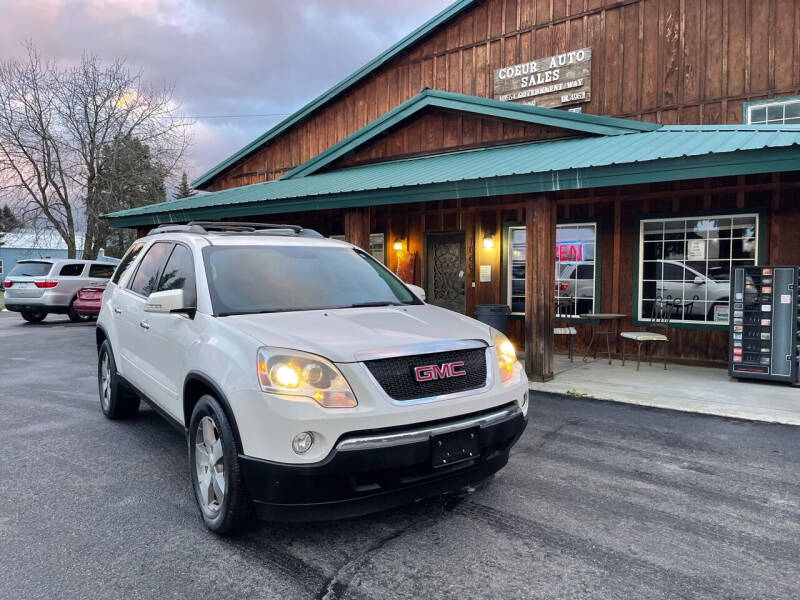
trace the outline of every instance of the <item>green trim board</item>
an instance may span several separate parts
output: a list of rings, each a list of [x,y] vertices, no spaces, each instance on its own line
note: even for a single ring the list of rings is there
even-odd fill
[[[503,174],[518,167],[502,156],[506,152],[515,153],[518,147],[504,147],[488,149],[462,164],[450,164],[451,155],[403,161],[401,172],[394,172],[399,163],[383,163],[292,180],[253,185],[119,212],[106,215],[112,227],[131,227],[182,222],[192,220],[299,212],[304,211],[419,202],[461,198],[486,197],[645,183],[798,170],[800,163],[800,147],[789,146],[687,156],[680,147],[681,156],[647,161],[617,162],[592,167],[558,168],[509,175]],[[475,179],[461,180],[454,176],[456,168]],[[654,135],[650,133],[601,138],[600,141],[623,138],[626,142],[632,135]],[[357,171],[369,170],[363,178],[369,181],[358,181]],[[550,143],[539,145],[545,154],[553,155],[547,152]],[[575,163],[570,152],[565,167]],[[433,169],[431,161],[443,161]],[[534,161],[528,168],[538,168]],[[796,141],[800,144],[800,127]]]
[[[712,210],[691,211],[676,213],[642,213],[635,216],[633,227],[634,239],[632,285],[632,324],[636,327],[648,327],[649,319],[639,319],[639,292],[641,232],[641,224],[642,220],[684,218],[688,219],[707,216],[758,214],[758,224],[756,258],[756,265],[765,264],[767,253],[767,229],[768,208],[761,206],[746,208],[731,208]],[[705,322],[670,322],[670,328],[679,329],[697,330],[728,331],[729,324],[717,324]]]
[[[602,272],[602,249],[603,219],[599,217],[588,217],[586,218],[572,218],[558,219],[556,225],[571,225],[586,224],[595,226],[594,257],[594,301],[596,309],[600,300]],[[502,224],[503,230],[501,253],[501,269],[502,273],[501,284],[501,294],[502,302],[510,307],[508,300],[508,279],[509,263],[508,259],[510,247],[509,234],[511,228],[520,227],[525,227],[526,223],[522,221],[507,221]],[[590,323],[594,320],[577,316],[571,317],[567,316],[557,317],[554,321],[574,323]],[[524,313],[509,313],[509,318],[519,320],[524,318]],[[528,267],[526,259],[526,268]]]
[[[509,232],[512,227],[523,227],[526,225],[525,221],[507,221],[502,223],[503,232],[500,251],[501,255],[501,297],[502,303],[510,307],[508,300],[508,260],[509,238]],[[524,314],[509,312],[509,319],[524,320]]]
[[[212,178],[249,155],[306,117],[340,94],[367,77],[376,70],[407,50],[413,45],[429,35],[434,30],[482,0],[458,0],[439,13],[353,73],[251,142],[194,180],[191,185],[194,188],[202,189]]]
[[[752,106],[756,106],[789,101],[800,100],[800,95],[794,95],[790,96],[786,96],[756,100],[744,102],[742,105],[742,124],[749,124],[747,116],[748,114],[748,109]]]
[[[315,173],[340,158],[347,155],[401,123],[412,118],[426,108],[433,107],[478,115],[552,127],[596,135],[618,135],[630,133],[652,131],[660,128],[661,124],[592,115],[587,113],[573,113],[566,111],[506,102],[474,96],[440,91],[426,88],[418,94],[321,153],[283,175],[280,179],[289,179],[306,176]]]

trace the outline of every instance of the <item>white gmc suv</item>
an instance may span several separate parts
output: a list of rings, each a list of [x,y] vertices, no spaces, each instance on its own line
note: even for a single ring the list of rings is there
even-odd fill
[[[510,341],[501,333],[471,318],[424,303],[422,289],[407,285],[363,250],[296,226],[200,222],[161,227],[132,244],[108,284],[97,323],[98,375],[101,409],[109,419],[134,415],[142,398],[187,436],[191,479],[205,525],[218,534],[237,532],[253,505],[261,518],[309,520],[361,514],[456,490],[486,478],[502,468],[527,422],[528,380]]]

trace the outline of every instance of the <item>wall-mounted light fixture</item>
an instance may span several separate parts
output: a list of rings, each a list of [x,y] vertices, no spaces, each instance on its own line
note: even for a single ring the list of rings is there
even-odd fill
[[[489,233],[488,232],[484,235],[483,242],[483,247],[485,250],[489,250],[493,249],[494,245],[494,240],[493,236]]]
[[[393,244],[393,249],[396,251],[402,251],[404,247],[404,245],[403,240],[396,240]]]

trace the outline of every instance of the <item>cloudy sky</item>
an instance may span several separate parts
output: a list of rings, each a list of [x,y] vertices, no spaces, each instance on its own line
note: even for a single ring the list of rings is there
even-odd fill
[[[196,117],[194,146],[186,164],[191,180],[311,100],[450,4],[448,0],[0,0],[0,56],[5,58],[22,52],[22,42],[30,38],[44,56],[72,63],[85,51],[110,59],[124,56],[130,65],[142,69],[150,80],[174,82],[176,98],[184,115]]]

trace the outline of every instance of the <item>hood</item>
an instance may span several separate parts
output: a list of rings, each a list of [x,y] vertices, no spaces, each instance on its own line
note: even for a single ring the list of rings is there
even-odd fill
[[[317,354],[335,362],[356,362],[356,353],[408,345],[453,340],[482,340],[491,345],[490,327],[461,314],[430,305],[409,305],[393,307],[354,308],[229,316],[219,318],[225,323],[251,336],[266,346],[289,348]]]

